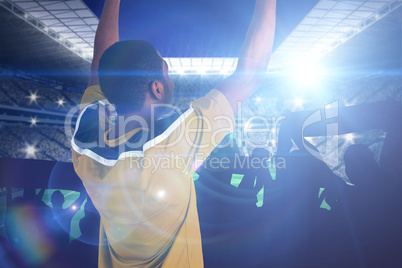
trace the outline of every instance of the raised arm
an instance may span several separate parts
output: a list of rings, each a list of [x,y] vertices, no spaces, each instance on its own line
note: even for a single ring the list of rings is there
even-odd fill
[[[97,74],[98,69],[99,61],[101,57],[105,50],[115,43],[119,41],[119,27],[118,29],[119,14],[120,0],[105,0],[105,3],[95,36],[93,60],[91,66],[91,73],[89,81],[88,86],[99,85],[98,72]]]
[[[256,0],[254,12],[238,62],[237,68],[233,74],[217,85],[217,89],[225,95],[232,107],[235,114],[237,110],[237,103],[244,101],[252,95],[257,88],[261,85],[264,80],[272,50],[274,37],[276,16],[276,0]]]

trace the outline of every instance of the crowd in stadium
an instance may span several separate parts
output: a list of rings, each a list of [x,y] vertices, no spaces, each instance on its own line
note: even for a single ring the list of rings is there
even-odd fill
[[[2,158],[14,158],[25,159],[29,158],[45,160],[60,161],[66,161],[71,162],[71,154],[69,154],[70,143],[64,133],[64,127],[56,126],[48,126],[44,125],[32,126],[25,124],[3,124],[0,129],[0,134],[2,141],[0,145],[0,153]]]
[[[82,94],[80,93],[64,91],[59,89],[52,88],[37,84],[37,82],[17,75],[3,72],[0,72],[0,103],[2,104],[25,108],[37,109],[60,112],[68,112],[71,108],[79,103]]]

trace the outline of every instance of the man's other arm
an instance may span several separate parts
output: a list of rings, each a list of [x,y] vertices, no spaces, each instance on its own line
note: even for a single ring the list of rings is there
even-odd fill
[[[99,84],[98,73],[98,67],[100,59],[103,54],[105,50],[115,43],[119,41],[119,30],[118,26],[119,16],[120,0],[105,0],[105,2],[101,17],[96,31],[94,46],[94,53],[92,62],[91,67],[91,73],[88,85],[88,87]]]
[[[238,62],[237,68],[233,74],[217,85],[217,89],[225,95],[234,111],[236,114],[238,102],[242,102],[249,98],[263,82],[267,69],[272,50],[275,30],[276,14],[276,0],[256,0],[254,12]]]

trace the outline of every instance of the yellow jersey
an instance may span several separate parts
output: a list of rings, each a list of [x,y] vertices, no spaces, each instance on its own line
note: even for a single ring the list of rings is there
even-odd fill
[[[81,179],[101,218],[99,257],[99,267],[203,267],[203,259],[195,190],[192,175],[198,167],[227,134],[233,131],[235,124],[233,112],[229,103],[222,93],[214,89],[205,96],[193,102],[190,108],[183,113],[179,112],[154,122],[151,127],[143,127],[130,130],[118,137],[110,110],[110,106],[98,86],[92,86],[87,89],[82,100],[82,108],[77,120],[76,127],[72,141],[72,155],[75,171]],[[143,125],[144,121],[135,116],[129,120],[136,120]]]

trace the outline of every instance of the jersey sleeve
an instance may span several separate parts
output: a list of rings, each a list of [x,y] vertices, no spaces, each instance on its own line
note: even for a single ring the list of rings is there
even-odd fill
[[[95,103],[96,102],[102,102],[97,105],[101,105],[104,107],[101,109],[99,109],[98,119],[103,130],[108,129],[109,121],[110,109],[106,109],[106,103],[108,108],[110,108],[109,104],[106,98],[101,90],[99,85],[89,86],[85,91],[84,94],[81,100],[80,111],[81,117],[82,115],[82,111],[91,104]]]
[[[171,158],[174,157],[178,159],[176,165],[182,165],[183,172],[190,173],[194,172],[204,161],[217,145],[218,146],[225,136],[233,131],[235,126],[235,120],[233,111],[227,99],[220,91],[214,89],[205,96],[193,102],[190,109],[184,113],[170,126],[173,130],[167,130],[168,137],[162,142],[158,144],[164,155]]]
[[[86,89],[83,96],[81,100],[81,109],[85,108],[88,105],[92,103],[97,101],[106,99],[102,91],[101,90],[99,85],[93,85],[95,86],[91,86]]]

